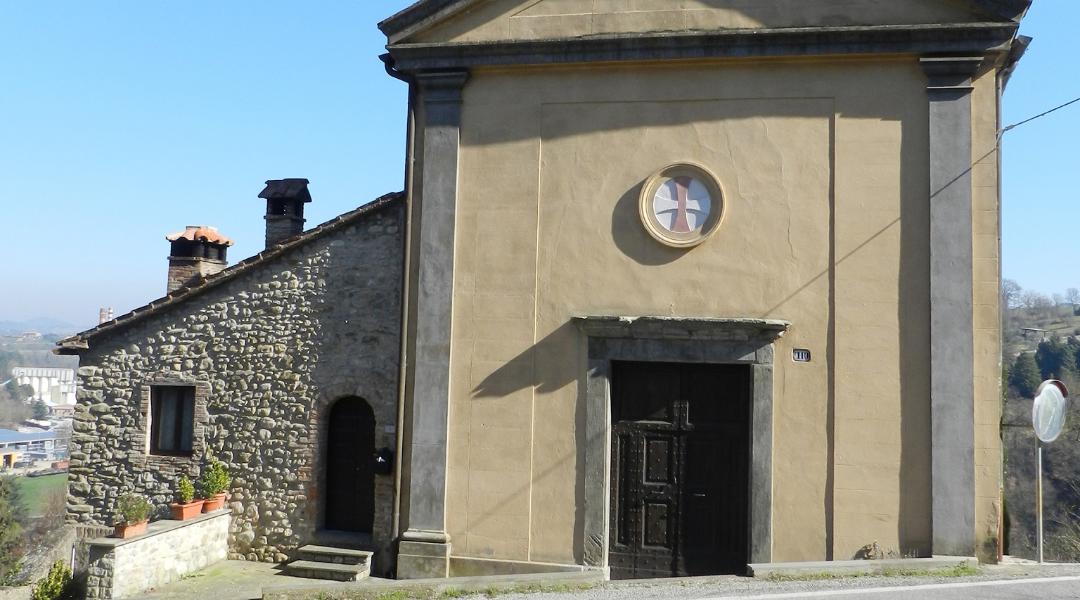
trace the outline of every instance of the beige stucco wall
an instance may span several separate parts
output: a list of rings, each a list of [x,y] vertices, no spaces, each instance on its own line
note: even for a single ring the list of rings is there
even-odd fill
[[[773,560],[849,558],[866,543],[905,553],[927,553],[930,539],[928,120],[925,78],[913,57],[874,61],[717,63],[475,72],[466,88],[462,128],[453,323],[448,519],[454,555],[555,562],[581,562],[584,409],[579,388],[585,361],[582,340],[568,321],[572,315],[661,315],[783,318],[794,324],[777,346],[775,375]],[[1000,453],[997,437],[997,167],[992,159],[975,167],[978,526],[983,540],[996,533]],[[637,220],[637,196],[641,182],[662,166],[681,161],[699,162],[718,174],[728,196],[725,223],[714,237],[690,252],[670,250],[650,239]],[[996,110],[993,75],[979,80],[974,99],[977,157],[993,144]],[[813,350],[814,362],[796,365],[789,357],[794,346]]]
[[[1001,403],[1000,237],[999,156],[997,149],[998,111],[997,77],[993,71],[976,80],[972,96],[973,108],[973,241],[974,275],[973,281],[975,353],[975,439],[977,548],[982,559],[989,560],[996,556],[1002,486]]]
[[[986,20],[962,0],[773,0],[766,2],[759,0],[494,0],[480,5],[436,26],[408,37],[411,42],[467,42],[556,38],[603,34],[779,27],[953,23]]]

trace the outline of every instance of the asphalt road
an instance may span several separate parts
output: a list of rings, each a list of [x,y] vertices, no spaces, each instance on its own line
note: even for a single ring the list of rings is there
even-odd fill
[[[873,576],[801,581],[771,581],[745,577],[726,576],[628,582],[610,582],[591,588],[564,592],[524,594],[509,594],[499,600],[837,600],[991,600],[1020,599],[1051,600],[1080,599],[1080,564],[1062,565],[1038,565],[1029,563],[982,566],[978,575],[959,577],[925,575],[889,577]]]
[[[719,596],[699,600],[786,600],[790,599],[827,600],[835,599],[852,600],[967,600],[971,599],[986,600],[1053,600],[1080,599],[1080,576],[954,583],[858,589],[824,590],[755,595]]]

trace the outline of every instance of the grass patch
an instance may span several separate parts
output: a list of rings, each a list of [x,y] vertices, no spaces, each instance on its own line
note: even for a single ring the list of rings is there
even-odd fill
[[[789,574],[775,573],[763,577],[764,581],[775,582],[819,581],[871,577],[941,577],[948,578],[971,577],[979,574],[979,568],[968,564],[959,564],[952,567],[932,569],[919,569],[889,568],[867,572],[851,573],[818,572],[798,574]]]
[[[15,483],[22,497],[22,503],[29,516],[41,516],[46,508],[46,500],[49,495],[65,488],[67,484],[67,473],[60,473],[38,477],[19,476],[15,478]]]

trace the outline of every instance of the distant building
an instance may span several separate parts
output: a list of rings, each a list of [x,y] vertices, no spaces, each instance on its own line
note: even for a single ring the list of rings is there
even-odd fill
[[[54,461],[67,456],[67,443],[59,431],[49,431],[37,433],[23,433],[6,429],[0,429],[0,467],[9,468],[22,458]]]
[[[74,405],[76,401],[75,395],[76,391],[75,373],[73,369],[57,368],[27,367],[15,367],[12,371],[12,375],[18,385],[29,385],[34,389],[32,401],[41,400],[51,407],[59,405]]]
[[[1047,331],[1044,329],[1025,327],[1020,329],[1022,336],[1026,339],[1031,339],[1046,340],[1048,337]]]
[[[57,405],[50,407],[50,416],[57,419],[69,419],[74,416],[75,404],[65,404],[61,405]]]

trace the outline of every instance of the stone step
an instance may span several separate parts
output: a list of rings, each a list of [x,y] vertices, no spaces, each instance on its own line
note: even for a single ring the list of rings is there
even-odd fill
[[[369,564],[373,552],[361,550],[315,545],[306,545],[298,549],[297,559],[305,561],[352,565]]]
[[[331,547],[342,548],[360,549],[364,550],[373,548],[372,534],[332,530],[317,530],[311,542],[312,544]]]
[[[285,571],[289,576],[338,581],[357,581],[368,576],[369,570],[368,564],[357,565],[339,564],[302,560],[298,560],[285,565]]]

